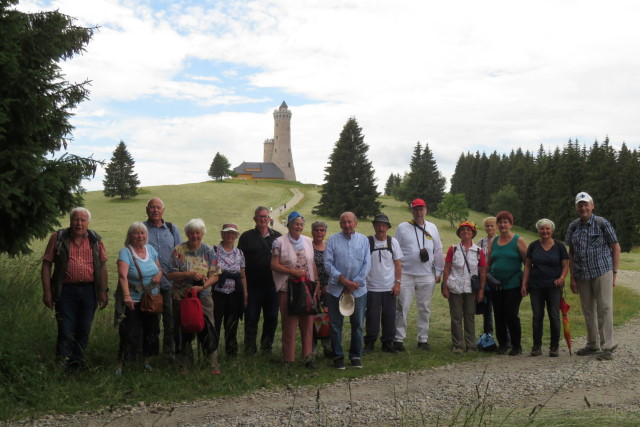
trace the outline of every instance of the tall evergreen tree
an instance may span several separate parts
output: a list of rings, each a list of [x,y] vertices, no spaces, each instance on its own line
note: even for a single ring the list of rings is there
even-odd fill
[[[87,81],[79,83],[65,80],[58,63],[83,52],[92,37],[94,29],[78,27],[72,18],[57,11],[26,13],[15,10],[16,0],[2,0],[0,5],[0,253],[15,255],[32,252],[29,246],[31,239],[44,237],[58,225],[60,216],[83,203],[81,180],[94,175],[98,162],[90,158],[82,158],[66,152],[73,128],[69,121],[76,106],[88,97]]]
[[[410,170],[403,181],[401,188],[398,194],[398,199],[410,203],[413,199],[418,198],[424,199],[430,210],[436,211],[438,204],[443,200],[446,181],[438,169],[432,152],[426,143],[423,151],[420,142],[417,142],[412,157],[410,165]]]
[[[328,164],[325,168],[325,182],[320,192],[321,198],[318,206],[314,207],[313,212],[315,214],[336,218],[343,212],[352,211],[360,218],[373,216],[381,210],[382,205],[377,199],[379,194],[376,190],[376,182],[372,165],[367,156],[369,147],[364,141],[362,131],[355,118],[351,117],[345,124],[330,156]]]
[[[120,141],[119,145],[115,149],[110,163],[106,167],[103,192],[106,197],[114,197],[118,196],[123,199],[137,196],[139,183],[138,176],[134,171],[135,162],[126,147],[124,141]]]
[[[217,181],[221,181],[225,176],[230,176],[234,173],[230,168],[230,164],[227,158],[223,155],[217,152],[211,164],[208,174],[209,176]]]

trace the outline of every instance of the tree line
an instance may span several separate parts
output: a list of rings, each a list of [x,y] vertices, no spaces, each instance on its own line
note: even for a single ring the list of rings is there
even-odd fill
[[[555,238],[563,240],[569,224],[575,218],[574,197],[579,191],[586,191],[594,198],[595,214],[606,217],[615,227],[622,250],[629,251],[640,242],[640,153],[636,150],[630,150],[624,142],[619,150],[613,149],[607,136],[601,144],[596,140],[590,147],[570,139],[563,147],[548,151],[541,145],[537,153],[516,149],[507,155],[494,152],[488,155],[479,152],[462,154],[457,163],[451,182],[450,193],[463,194],[471,209],[494,214],[501,210],[507,210],[513,213],[517,225],[527,229],[535,230],[535,222],[543,216],[554,221],[556,225]]]

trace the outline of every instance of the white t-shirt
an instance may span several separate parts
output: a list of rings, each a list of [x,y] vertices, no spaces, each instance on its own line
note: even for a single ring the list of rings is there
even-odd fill
[[[394,261],[403,258],[403,252],[397,240],[392,237],[391,243],[393,254],[387,249],[377,250],[371,254],[371,268],[366,278],[367,288],[369,292],[380,292],[391,291],[395,280],[395,268]],[[374,248],[387,248],[387,240],[381,241],[377,240],[374,235]]]
[[[402,268],[403,273],[418,275],[425,275],[429,276],[433,275],[440,276],[444,268],[444,259],[440,237],[436,227],[432,222],[425,221],[424,229],[430,234],[425,236],[424,233],[408,222],[404,222],[398,225],[396,230],[395,237],[398,241],[403,251]],[[423,263],[420,259],[420,248],[426,248],[429,254],[429,261]]]

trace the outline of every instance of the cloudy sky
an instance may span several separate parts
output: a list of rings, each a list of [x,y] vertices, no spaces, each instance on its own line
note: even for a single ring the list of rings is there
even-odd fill
[[[416,142],[428,143],[444,176],[450,178],[458,158],[465,150],[507,153],[515,147],[536,151],[541,144],[552,149],[571,138],[589,144],[609,136],[614,146],[639,147],[640,55],[640,1],[567,1],[295,0],[268,1],[158,0],[62,0],[58,1],[21,1],[19,8],[26,11],[56,9],[77,19],[77,24],[100,27],[84,54],[62,64],[68,81],[91,80],[91,97],[75,111],[72,153],[108,160],[119,141],[124,140],[133,156],[143,186],[207,181],[207,171],[216,152],[225,154],[234,168],[243,161],[262,161],[262,142],[273,135],[273,110],[286,100],[292,112],[292,148],[298,179],[306,183],[323,183],[326,162],[345,122],[353,115],[360,123],[381,188],[390,173],[404,173]],[[102,189],[103,169],[83,186],[90,190]]]

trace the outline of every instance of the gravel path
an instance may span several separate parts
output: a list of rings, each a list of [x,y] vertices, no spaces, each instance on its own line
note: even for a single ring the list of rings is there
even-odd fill
[[[472,362],[458,363],[422,371],[390,373],[315,387],[261,391],[235,398],[225,398],[163,406],[137,406],[95,413],[45,417],[32,425],[135,426],[232,426],[332,425],[402,425],[414,422],[409,417],[425,415],[427,424],[435,424],[437,417],[450,417],[459,407],[472,408],[483,397],[489,406],[530,409],[543,404],[548,408],[608,408],[640,415],[640,317],[615,330],[619,346],[612,361],[598,361],[592,357],[570,357],[565,346],[561,346],[561,358],[496,356]],[[640,293],[640,272],[621,271],[617,282]],[[584,338],[574,339],[574,351],[584,346]]]

